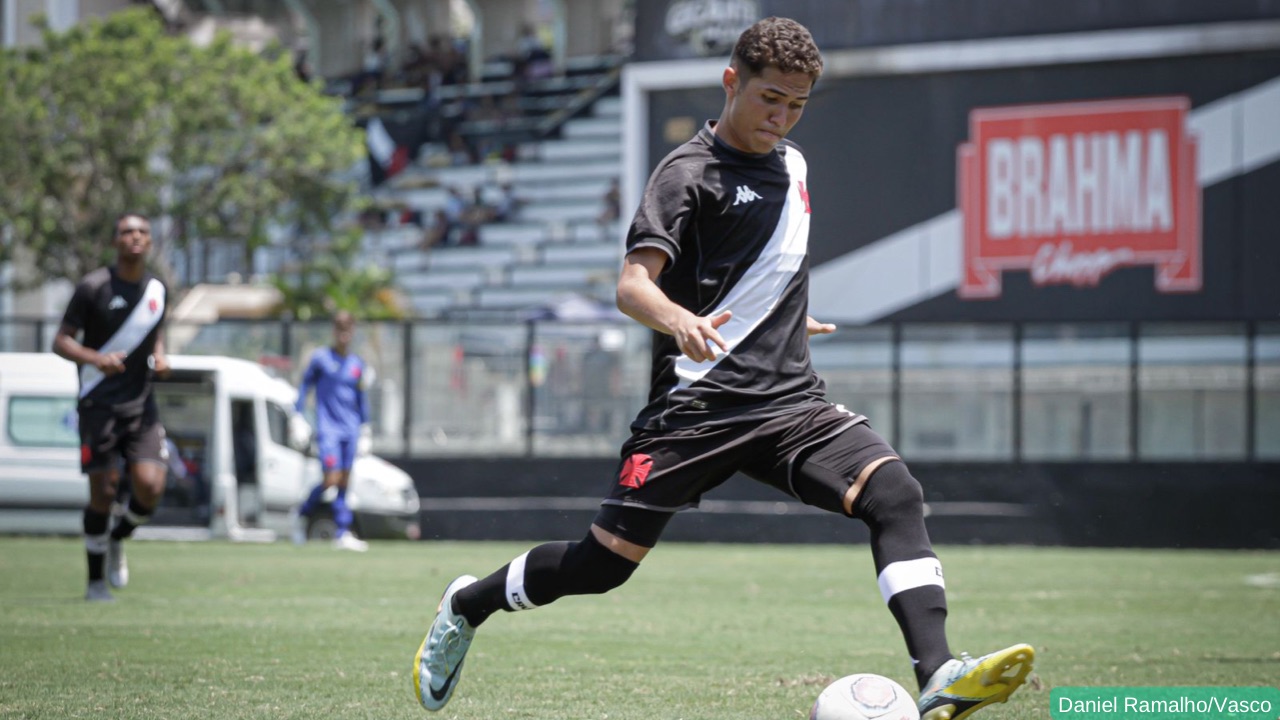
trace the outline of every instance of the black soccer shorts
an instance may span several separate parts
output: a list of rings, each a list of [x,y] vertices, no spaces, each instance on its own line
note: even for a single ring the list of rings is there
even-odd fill
[[[629,530],[620,510],[635,508],[669,514],[697,506],[703,494],[717,487],[738,471],[810,505],[843,515],[843,497],[865,466],[882,457],[896,457],[898,453],[861,418],[833,404],[815,403],[796,412],[757,423],[691,428],[664,432],[638,431],[623,444],[617,475],[595,523],[626,540],[651,548],[666,522],[654,525],[652,531]]]
[[[164,430],[158,419],[158,414],[154,405],[148,402],[141,413],[130,415],[116,413],[106,408],[80,408],[79,413],[79,429],[81,440],[81,472],[93,473],[114,469],[122,455],[128,463],[151,462],[167,465],[167,453]]]

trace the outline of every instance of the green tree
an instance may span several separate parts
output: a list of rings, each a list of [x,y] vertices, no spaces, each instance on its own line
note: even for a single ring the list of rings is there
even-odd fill
[[[346,310],[359,320],[382,320],[402,318],[405,314],[391,288],[393,277],[390,269],[359,263],[363,233],[357,228],[350,228],[333,235],[326,247],[318,248],[293,276],[278,275],[273,282],[283,295],[281,310],[299,320],[306,321],[329,317],[339,310]]]
[[[138,7],[56,33],[41,19],[44,40],[41,47],[0,52],[0,226],[9,226],[10,238],[0,248],[0,260],[9,259],[18,247],[29,254],[37,273],[24,279],[28,285],[55,278],[76,278],[111,258],[112,222],[125,210],[152,215],[156,247],[153,257],[164,267],[165,257],[198,238],[242,241],[246,258],[267,240],[268,226],[288,227],[299,235],[329,232],[331,218],[350,206],[357,188],[337,178],[363,155],[363,134],[344,113],[340,101],[297,79],[287,52],[260,54],[237,46],[224,34],[204,48],[167,32],[153,11]]]

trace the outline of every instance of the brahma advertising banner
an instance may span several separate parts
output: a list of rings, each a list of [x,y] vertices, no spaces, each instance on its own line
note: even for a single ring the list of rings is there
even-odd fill
[[[1071,284],[1080,287],[1098,286],[1103,276],[1122,266],[1154,265],[1154,287],[1161,292],[1193,292],[1201,290],[1200,192],[1196,177],[1196,140],[1186,126],[1190,100],[1183,96],[979,108],[970,112],[970,141],[959,146],[958,206],[963,215],[964,269],[957,295],[964,299],[1000,297],[1004,270],[1026,270],[1033,285]]]

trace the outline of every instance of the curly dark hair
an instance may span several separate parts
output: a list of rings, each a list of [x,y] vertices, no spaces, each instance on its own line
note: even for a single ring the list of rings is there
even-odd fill
[[[803,72],[815,82],[824,70],[822,58],[810,32],[801,24],[788,18],[768,17],[757,22],[741,34],[736,43],[732,55],[732,63],[745,80],[761,74],[766,67],[775,67],[784,73]]]

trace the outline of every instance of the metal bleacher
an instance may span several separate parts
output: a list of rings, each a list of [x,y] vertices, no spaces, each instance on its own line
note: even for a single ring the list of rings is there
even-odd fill
[[[427,219],[444,206],[449,187],[457,188],[469,199],[477,189],[487,204],[495,203],[508,183],[522,203],[518,216],[510,222],[489,222],[478,226],[477,245],[424,247],[418,242],[402,240],[386,250],[398,284],[416,314],[423,317],[462,316],[471,312],[524,314],[548,307],[569,293],[611,300],[622,256],[621,229],[617,222],[602,226],[598,221],[606,191],[621,172],[621,101],[617,96],[605,95],[561,125],[556,137],[520,143],[514,162],[445,167],[411,167],[379,190],[379,198],[390,204],[414,209]]]

